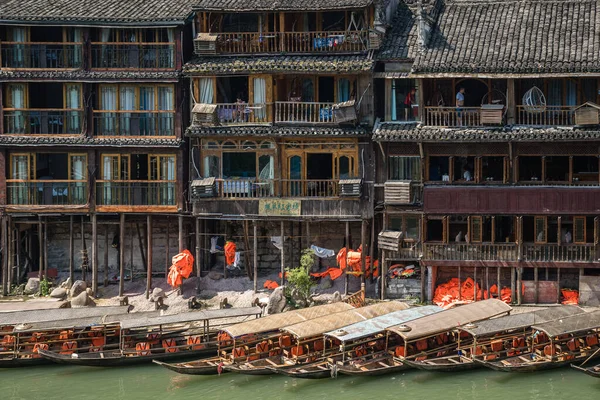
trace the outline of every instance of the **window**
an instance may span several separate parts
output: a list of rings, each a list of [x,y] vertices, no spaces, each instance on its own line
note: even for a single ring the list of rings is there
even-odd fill
[[[573,237],[573,242],[576,244],[586,244],[586,217],[573,217],[573,228],[574,232]]]
[[[535,244],[543,244],[547,243],[547,217],[543,216],[536,216],[534,219],[534,230],[535,238],[534,240]]]
[[[430,242],[442,242],[447,243],[448,239],[447,234],[447,217],[442,217],[444,218],[430,219],[427,220],[426,229],[426,240]]]
[[[470,182],[475,182],[475,157],[471,156],[466,157],[453,157],[453,173],[454,171],[453,181]]]
[[[410,79],[386,79],[386,93],[389,93],[386,97],[386,121],[414,121],[418,119],[419,112],[418,107],[419,102],[418,98],[419,94],[416,80]]]
[[[449,163],[450,157],[446,156],[429,156],[429,172],[428,181],[437,181],[450,182]]]
[[[421,181],[421,161],[420,157],[400,156],[389,156],[389,180],[402,180]]]
[[[565,156],[545,156],[545,180],[551,182],[569,182],[569,157]]]
[[[403,232],[403,240],[418,241],[420,238],[420,217],[415,215],[407,215],[395,216],[389,216],[388,230],[394,231]]]
[[[470,241],[475,243],[479,243],[483,242],[482,237],[483,236],[482,231],[483,222],[481,216],[470,216],[470,226],[469,237]]]
[[[500,183],[505,181],[504,171],[505,169],[505,157],[501,156],[481,156],[481,180],[484,182],[489,182]]]
[[[518,156],[518,171],[519,181],[542,181],[542,157],[538,156]]]
[[[598,156],[573,156],[572,169],[573,182],[590,183],[599,183],[599,163]]]

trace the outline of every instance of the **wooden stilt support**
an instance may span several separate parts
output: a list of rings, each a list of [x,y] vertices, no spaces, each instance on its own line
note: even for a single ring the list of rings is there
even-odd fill
[[[420,300],[422,304],[426,302],[426,289],[425,291],[426,283],[426,267],[422,265],[420,266],[421,276],[421,296]]]
[[[184,234],[183,217],[181,214],[178,218],[178,229],[179,231],[178,236],[179,248],[179,252],[181,252],[185,249],[184,238]]]
[[[258,282],[257,283],[258,275],[258,231],[257,222],[256,219],[253,223],[253,289],[255,294],[257,292],[257,288]]]
[[[474,289],[474,301],[477,301],[477,269],[478,268],[474,267],[474,274],[473,278],[474,284],[473,291]]]
[[[7,297],[8,293],[7,282],[7,277],[8,261],[7,257],[2,257],[2,295]],[[6,250],[7,244],[7,216],[3,216],[1,220],[2,221],[1,234],[1,238],[2,248]]]
[[[166,236],[165,263],[165,280],[167,277],[169,272],[170,264],[171,266],[170,257],[170,224],[169,217],[167,217],[166,220]],[[197,251],[196,253],[196,259],[197,257]]]
[[[80,226],[81,236],[81,258],[82,280],[86,282],[87,276],[87,270],[89,266],[89,258],[87,252],[85,237],[84,216],[81,216]]]
[[[459,264],[458,269],[458,289],[459,287],[458,293],[458,297],[459,301],[462,300],[462,296],[461,292],[462,284],[461,267]]]
[[[16,226],[15,230],[17,239],[16,242],[16,278],[15,282],[18,286],[19,285],[21,281],[21,235],[20,228]],[[71,278],[71,282],[73,281]]]
[[[244,234],[244,249],[245,251],[243,255],[244,257],[244,263],[247,275],[249,279],[253,279],[253,269],[250,264],[250,255],[249,232],[249,226],[248,220],[243,220]]]
[[[74,227],[74,216],[72,215],[70,216],[69,225],[69,277],[71,284],[74,282],[74,231],[73,233]]]
[[[540,268],[536,267],[534,269],[534,285],[535,289],[534,298],[534,302],[537,304],[539,301],[539,269]]]
[[[363,218],[361,225],[361,250],[362,248],[361,257],[361,285],[365,285],[366,263],[366,251],[367,251],[366,247],[367,225],[367,221]]]
[[[285,240],[284,233],[285,225],[284,221],[281,221],[280,224],[281,248],[281,278],[280,283],[282,287],[285,283]]]
[[[347,250],[346,255],[346,270],[344,274],[345,281],[344,284],[344,294],[348,296],[349,277],[347,273],[348,269],[348,262],[349,258],[348,255],[350,251],[351,247],[350,242],[350,226],[348,221],[346,221],[345,226],[346,249]]]
[[[125,243],[125,214],[121,212],[120,216],[119,233],[119,296],[122,297],[124,293],[124,280],[125,258],[125,252],[126,248]]]
[[[105,224],[105,230],[104,234],[105,238],[104,261],[104,287],[107,287],[108,285],[109,276],[108,272],[109,264],[108,266],[109,260],[109,226]]]
[[[501,270],[499,266],[497,269],[497,298],[500,299],[501,299]],[[491,299],[491,294],[490,297]]]
[[[145,255],[145,251],[144,247],[143,238],[140,227],[139,223],[136,223],[136,227],[137,231],[140,254],[143,264],[144,269],[148,270],[147,269],[147,264],[148,266],[147,260]],[[133,254],[132,256],[132,263],[133,261]]]
[[[488,298],[491,298],[490,292],[489,275],[489,267],[485,267],[485,275],[486,273],[485,280],[485,286],[488,296]]]
[[[44,253],[43,257],[44,271],[43,275],[45,280],[49,279],[48,278],[48,228],[47,221],[44,221],[43,226],[44,239],[43,242],[43,253]]]
[[[130,241],[130,282],[133,282],[134,270],[134,225],[132,222],[130,225],[130,235],[129,233]],[[144,265],[145,267],[145,262]]]
[[[152,282],[152,216],[148,214],[147,219],[147,273],[147,277],[146,298],[148,299],[150,294]]]
[[[94,297],[98,296],[97,295],[98,287],[98,233],[97,214],[93,213],[92,216],[92,292]]]
[[[195,261],[196,269],[196,275],[198,279],[200,278],[201,274],[201,244],[200,239],[201,241],[200,232],[200,218],[196,218],[195,225],[195,255],[196,263]]]
[[[380,292],[381,300],[385,300],[386,296],[386,280],[388,268],[387,261],[387,255],[388,251],[386,250],[381,250],[382,255],[381,259],[381,263],[382,269],[380,276],[380,284],[381,282]]]
[[[6,283],[7,281],[7,290],[9,294],[11,291],[11,286],[13,274],[14,259],[14,255],[13,240],[14,236],[12,226],[12,219],[10,215],[7,216],[7,246],[5,247],[6,251],[6,257],[8,261]]]
[[[560,284],[560,274],[561,270],[559,266],[557,269],[557,304],[560,304],[561,291]]]
[[[372,271],[370,281],[373,282],[374,276],[373,271],[374,273],[375,267],[374,253],[375,243],[374,245],[375,237],[375,223],[373,217],[370,221],[370,237],[369,252],[369,256],[371,261],[371,265]]]
[[[517,304],[520,305],[522,304],[522,269],[521,267],[517,267],[517,272],[516,270],[517,276],[517,289],[516,287],[517,293],[517,297],[516,295],[517,300]]]
[[[43,256],[44,255],[43,248],[43,238],[44,240],[43,231],[42,219],[43,218],[39,217],[38,226],[38,244],[39,260],[39,264],[38,279],[41,281],[43,277],[43,267],[44,263]],[[5,229],[3,227],[2,233],[4,237],[5,235]],[[40,286],[40,295],[41,293],[41,284]],[[3,221],[3,224],[7,223]]]
[[[515,289],[516,287],[516,274],[515,267],[511,267],[511,303],[516,303]]]

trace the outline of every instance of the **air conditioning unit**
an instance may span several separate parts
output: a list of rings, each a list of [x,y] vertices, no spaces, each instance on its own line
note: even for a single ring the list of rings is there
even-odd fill
[[[192,199],[197,199],[211,197],[215,197],[217,193],[215,177],[210,177],[202,179],[193,180],[191,184],[191,195]]]
[[[205,33],[199,33],[194,40],[194,50],[195,54],[200,55],[214,55],[217,53],[216,44],[218,36],[217,34]]]
[[[394,231],[383,231],[378,234],[378,248],[383,250],[400,251],[403,236],[402,232]]]
[[[340,196],[355,197],[359,197],[361,193],[362,179],[343,179],[339,181],[339,190]]]
[[[384,185],[384,197],[385,203],[390,204],[412,204],[411,185],[411,181],[387,181]]]
[[[199,126],[213,126],[217,124],[216,110],[217,104],[196,103],[192,110],[192,124]]]

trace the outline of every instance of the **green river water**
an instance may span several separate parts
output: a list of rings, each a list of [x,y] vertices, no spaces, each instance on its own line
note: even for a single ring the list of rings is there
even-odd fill
[[[221,399],[226,400],[274,399],[349,400],[354,399],[467,400],[535,400],[539,399],[600,400],[600,380],[568,368],[529,374],[513,374],[484,370],[478,370],[459,373],[435,373],[420,371],[407,371],[387,376],[368,378],[341,377],[337,379],[303,380],[279,376],[247,376],[230,373],[219,376],[189,376],[177,374],[154,365],[145,365],[120,368],[102,368],[67,366],[44,366],[19,369],[0,369],[0,400],[97,400],[153,400]]]

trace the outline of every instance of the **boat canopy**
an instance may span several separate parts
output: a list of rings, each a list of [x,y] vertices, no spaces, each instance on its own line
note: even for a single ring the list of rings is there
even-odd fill
[[[192,322],[203,321],[208,321],[217,319],[241,317],[257,316],[261,315],[262,311],[260,307],[249,307],[245,308],[240,308],[220,309],[196,311],[170,315],[165,315],[153,318],[140,318],[124,321],[120,324],[122,329],[126,329],[139,328],[149,326],[153,326]]]
[[[500,300],[494,299],[489,299],[460,306],[402,324],[391,327],[386,330],[397,334],[402,337],[405,341],[409,341],[442,333],[455,329],[459,326],[471,322],[479,321],[509,313],[512,309],[510,306]]]
[[[140,319],[142,316],[147,319],[155,318],[160,315],[158,311],[150,311],[146,312],[121,314],[113,314],[109,315],[80,318],[61,320],[19,324],[14,327],[14,332],[22,333],[26,332],[63,329],[83,328],[95,326],[99,326],[113,324],[111,325],[119,324],[127,320]]]
[[[583,313],[585,311],[578,306],[570,305],[563,305],[525,313],[511,315],[478,322],[475,326],[461,326],[459,329],[466,332],[475,337],[489,336],[498,333],[518,329],[528,328],[533,325],[548,322],[560,318]]]
[[[278,314],[270,315],[256,320],[248,321],[222,328],[222,330],[234,338],[250,334],[261,333],[273,331],[277,331],[283,327],[326,315],[327,315],[354,308],[350,304],[340,302],[290,311]]]
[[[20,311],[16,311],[0,313],[0,326],[9,326],[26,323],[32,323],[70,319],[84,318],[108,315],[125,314],[129,312],[131,306],[104,306],[102,307],[68,308],[60,309],[47,309]]]
[[[540,324],[533,325],[532,329],[544,332],[550,337],[554,337],[562,335],[595,329],[600,329],[600,311],[595,311],[581,315],[575,315],[563,318]]]
[[[282,331],[292,334],[298,339],[308,338],[324,334],[325,333],[348,325],[354,323],[363,321],[399,310],[405,310],[409,308],[408,304],[398,301],[389,301],[375,304],[368,306],[327,315],[308,321],[281,328]]]
[[[429,306],[417,307],[409,309],[397,311],[353,324],[325,333],[325,336],[329,336],[337,339],[342,342],[347,342],[356,340],[374,335],[390,327],[397,325],[439,312],[444,310],[440,307],[431,305]]]

